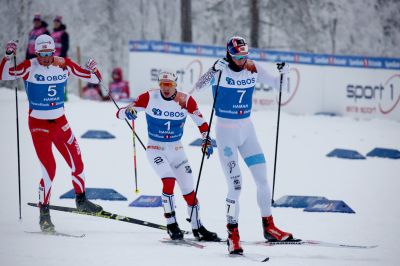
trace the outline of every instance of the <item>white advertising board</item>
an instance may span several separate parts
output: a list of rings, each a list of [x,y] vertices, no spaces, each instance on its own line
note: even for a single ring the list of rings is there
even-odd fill
[[[256,60],[272,74],[278,77],[279,74],[273,61],[288,61],[292,69],[289,76],[289,88],[282,91],[281,107],[287,112],[298,114],[328,113],[359,118],[372,118],[377,117],[394,119],[400,121],[400,60],[396,59],[374,58],[337,57],[308,54],[283,53],[258,50],[254,49],[249,58]],[[157,79],[158,73],[161,69],[168,69],[175,70],[178,75],[178,89],[193,95],[199,103],[212,104],[212,96],[210,88],[199,92],[193,89],[198,78],[208,70],[218,58],[224,57],[225,51],[224,47],[202,46],[198,45],[144,41],[131,41],[130,46],[130,68],[129,73],[131,92],[134,97],[146,90],[158,87]],[[257,84],[253,99],[253,109],[277,109],[279,91],[262,84]]]

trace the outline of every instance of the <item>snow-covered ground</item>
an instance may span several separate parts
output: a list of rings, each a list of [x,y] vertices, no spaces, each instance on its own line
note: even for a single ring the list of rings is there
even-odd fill
[[[283,229],[293,232],[296,237],[349,244],[380,245],[376,249],[361,250],[333,248],[289,246],[268,247],[244,245],[245,253],[249,254],[270,256],[269,265],[398,265],[400,206],[398,202],[398,193],[400,186],[400,160],[371,158],[353,161],[326,157],[327,153],[336,148],[356,149],[364,155],[374,147],[400,148],[400,123],[386,120],[358,121],[350,118],[315,116],[295,116],[283,113],[281,117],[281,129],[276,186],[276,199],[284,195],[312,195],[343,200],[355,210],[357,214],[327,213],[308,213],[298,209],[286,208],[274,208],[273,212],[277,225]],[[28,234],[23,231],[38,231],[38,209],[27,206],[26,202],[36,202],[38,198],[37,188],[41,173],[27,126],[27,103],[25,93],[19,93],[20,113],[21,174],[22,190],[22,221],[18,219],[17,159],[14,91],[0,88],[0,118],[1,130],[0,145],[1,179],[2,187],[0,195],[0,265],[118,265],[247,265],[254,263],[242,258],[228,258],[225,245],[218,243],[207,244],[206,249],[166,245],[158,241],[167,235],[164,231],[100,218],[83,216],[52,211],[52,219],[59,231],[78,234],[85,233],[86,237],[79,239]],[[70,95],[70,100],[66,105],[66,113],[73,130],[78,139],[84,157],[87,187],[103,187],[114,188],[129,199],[124,202],[98,201],[106,210],[148,221],[164,224],[162,208],[132,208],[127,205],[138,196],[134,192],[134,183],[131,134],[125,122],[115,119],[115,108],[112,103],[84,101]],[[205,162],[198,195],[202,206],[202,219],[207,228],[214,230],[222,237],[226,237],[225,222],[225,204],[226,185],[216,154],[212,159]],[[241,200],[240,231],[242,240],[262,240],[261,221],[256,203],[255,188],[249,172],[242,164],[244,179]],[[252,114],[258,136],[268,160],[268,178],[272,185],[273,162],[275,142],[276,112],[260,112]],[[137,142],[138,160],[138,174],[140,194],[159,195],[161,188],[161,183],[147,162],[144,151]],[[72,188],[69,169],[59,153],[54,150],[58,166],[52,193],[52,204],[74,206],[74,200],[59,200],[60,195]],[[197,178],[201,157],[199,148],[186,145],[198,136],[197,128],[188,120],[183,140],[186,151],[193,168],[194,178]],[[102,129],[114,134],[117,138],[110,140],[87,140],[79,137],[89,129]],[[189,230],[185,205],[180,193],[176,188],[177,213],[182,229]],[[140,114],[136,127],[140,137],[147,142],[144,116]],[[200,106],[208,121],[210,106]]]

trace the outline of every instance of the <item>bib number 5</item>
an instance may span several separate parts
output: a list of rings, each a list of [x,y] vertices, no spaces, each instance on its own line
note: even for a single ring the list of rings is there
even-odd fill
[[[48,90],[48,96],[50,97],[54,97],[57,93],[56,88],[55,90],[56,86],[57,85],[49,85]]]

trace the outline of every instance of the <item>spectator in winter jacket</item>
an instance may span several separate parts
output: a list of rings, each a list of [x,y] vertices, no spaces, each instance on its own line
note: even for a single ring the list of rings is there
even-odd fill
[[[83,88],[83,93],[82,98],[90,100],[102,101],[104,98],[99,84],[90,83],[86,83],[88,84]]]
[[[51,35],[47,29],[48,24],[44,21],[41,19],[41,15],[39,14],[35,14],[33,20],[33,29],[30,31],[28,45],[26,53],[26,59],[28,60],[32,58],[36,57],[35,50],[35,41],[37,37],[43,34]]]
[[[130,91],[128,81],[123,80],[122,69],[118,67],[113,69],[112,73],[112,77],[113,81],[109,84],[109,89],[112,96],[115,100],[121,99],[125,99],[130,97]]]
[[[55,42],[56,51],[54,56],[67,57],[67,53],[69,48],[69,36],[67,32],[66,33],[66,28],[65,24],[62,23],[62,17],[60,16],[56,16],[53,21],[53,31],[51,34]]]

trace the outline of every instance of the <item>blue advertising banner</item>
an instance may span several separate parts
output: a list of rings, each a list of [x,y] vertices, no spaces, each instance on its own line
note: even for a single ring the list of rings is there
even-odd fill
[[[258,49],[254,48],[250,50],[250,59],[267,62],[273,62],[284,61],[290,63],[326,66],[334,66],[347,67],[362,68],[385,69],[400,70],[400,58],[369,57],[336,55],[293,52],[286,52]],[[226,47],[205,45],[199,45],[187,43],[180,43],[156,41],[131,40],[129,43],[129,51],[134,52],[153,52],[186,55],[212,57],[224,57],[226,52]]]

